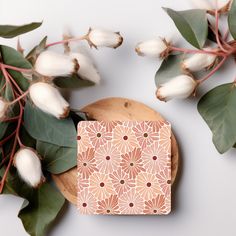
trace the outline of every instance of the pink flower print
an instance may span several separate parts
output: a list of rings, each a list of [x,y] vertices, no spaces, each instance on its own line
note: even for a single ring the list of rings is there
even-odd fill
[[[129,178],[128,174],[127,174],[121,170],[121,168],[118,169],[118,170],[109,175],[111,180],[113,184],[113,186],[118,196],[120,196],[124,193],[128,191],[130,188],[135,187],[135,183],[134,179]]]
[[[87,188],[80,192],[78,194],[77,201],[77,205],[78,209],[81,214],[94,214],[96,212],[97,204],[96,200],[95,199],[91,193],[89,192]]]
[[[145,208],[143,212],[146,214],[159,214],[157,215],[164,214],[168,214],[170,211],[170,203],[167,203],[164,195],[158,195],[157,197],[151,200],[145,201]]]
[[[143,165],[141,157],[141,149],[139,148],[135,148],[134,150],[128,153],[122,155],[122,160],[120,166],[122,167],[123,171],[127,173],[127,175],[128,173],[130,178],[135,178],[138,173],[145,170],[143,167]]]
[[[80,122],[78,126],[77,136],[77,140],[78,152],[80,153],[86,151],[87,148],[90,147],[91,147],[90,140],[88,135],[83,124],[85,122]]]
[[[141,148],[145,148],[146,146],[151,144],[153,141],[157,141],[158,139],[158,132],[154,132],[152,127],[151,127],[146,123],[148,122],[139,122],[135,127],[134,125],[133,130],[138,141],[141,147]]]
[[[143,164],[145,169],[149,172],[153,174],[155,174],[159,172],[164,169],[164,168],[167,164],[168,160],[168,154],[166,150],[161,146],[160,146],[158,142],[154,142],[154,143],[143,150],[142,155]]]
[[[170,154],[171,152],[171,132],[170,125],[166,124],[165,124],[160,128],[159,132],[159,136],[160,136],[159,140],[160,146]]]
[[[157,196],[157,194],[161,193],[161,192],[158,181],[155,175],[148,173],[143,172],[143,173],[138,174],[136,178],[136,191],[144,198],[142,199],[148,200],[153,198]]]
[[[89,189],[94,196],[99,200],[101,200],[110,197],[111,194],[115,194],[111,181],[107,175],[100,173],[95,172],[90,176],[89,183]]]
[[[167,166],[164,170],[157,174],[156,175],[157,178],[162,191],[165,196],[168,197],[171,191],[171,172],[168,168]]]
[[[101,123],[95,122],[91,122],[91,123],[86,129],[86,130],[88,133],[88,135],[93,146],[96,148],[104,144],[108,141],[112,139],[111,133],[110,132],[106,132],[105,127],[100,124]]]
[[[110,197],[104,200],[100,201],[98,201],[98,206],[97,213],[100,214],[119,214],[120,212],[119,213],[118,199],[117,195],[111,195]]]
[[[80,192],[85,188],[89,186],[88,183],[88,179],[86,179],[82,178],[82,176],[79,172],[77,178],[78,183],[77,181],[78,185],[78,192]]]
[[[112,132],[113,130],[118,124],[122,124],[122,122],[120,121],[101,121],[100,124],[105,127],[106,132]]]
[[[138,146],[137,140],[133,131],[131,127],[129,127],[122,125],[123,126],[119,125],[115,127],[113,131],[113,143],[116,148],[123,153],[125,153],[132,150],[136,147]]]
[[[104,145],[99,147],[95,152],[95,157],[97,165],[98,168],[101,173],[108,173],[108,174],[112,172],[118,168],[120,163],[121,158],[120,156],[120,152],[115,148],[111,142],[108,142]]]
[[[81,176],[84,178],[89,178],[89,177],[94,171],[98,171],[97,167],[96,166],[94,155],[94,149],[92,148],[88,148],[86,151],[78,154],[78,163],[77,168],[79,173],[83,175]]]
[[[121,213],[122,214],[139,214],[143,212],[144,208],[144,201],[141,197],[135,190],[133,187],[129,192],[125,193],[124,194],[120,196],[119,201],[119,205]]]

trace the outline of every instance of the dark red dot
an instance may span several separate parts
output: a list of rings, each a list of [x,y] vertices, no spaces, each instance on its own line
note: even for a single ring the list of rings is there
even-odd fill
[[[157,160],[157,156],[153,156],[153,160]]]
[[[151,187],[152,184],[149,182],[147,183],[147,187]]]
[[[102,181],[100,184],[100,187],[104,187],[105,185]]]
[[[77,140],[81,140],[81,136],[77,136]]]
[[[157,210],[153,210],[153,213],[157,213]]]
[[[120,180],[120,184],[124,184],[126,182],[124,180]]]
[[[106,156],[106,160],[110,160],[110,156]]]
[[[110,213],[110,210],[108,208],[107,213]]]
[[[85,203],[83,203],[82,206],[85,207],[88,205]]]
[[[132,207],[135,205],[131,202],[130,204],[129,202],[129,206]]]
[[[130,163],[130,166],[134,166],[134,163]]]
[[[147,135],[149,134],[145,133],[143,135],[145,138],[149,136]]]
[[[87,166],[87,163],[83,163],[83,166]]]
[[[171,184],[171,180],[167,180],[167,184]]]
[[[125,135],[123,138],[124,140],[128,140],[128,136]]]
[[[101,137],[101,133],[97,133],[97,136],[98,138]]]

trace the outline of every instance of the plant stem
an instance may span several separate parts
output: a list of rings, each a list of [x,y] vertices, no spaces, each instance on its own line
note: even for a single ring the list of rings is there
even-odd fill
[[[171,50],[180,52],[194,54],[196,53],[207,54],[219,56],[225,56],[225,53],[215,51],[211,50],[196,50],[181,48],[171,46],[170,48]]]
[[[12,138],[16,133],[16,131],[15,131],[8,136],[2,140],[0,142],[0,147],[6,142]]]
[[[23,94],[24,93],[14,79],[15,78],[11,78],[13,77],[9,74],[11,73],[8,73],[5,69],[4,67],[3,70],[5,70],[8,77],[9,79],[10,77],[11,82],[12,82],[19,92],[21,94]]]
[[[14,66],[8,65],[1,63],[0,62],[1,67],[4,67],[6,69],[11,69],[19,72],[26,73],[33,73],[33,70],[32,69],[28,69],[16,67]]]
[[[202,83],[209,78],[223,65],[227,58],[227,56],[225,56],[213,70],[212,68],[212,71],[204,77],[202,79],[198,80],[198,83],[201,84]]]
[[[29,91],[28,90],[16,99],[10,102],[9,105],[13,105],[14,104],[23,98],[28,95]]]
[[[46,45],[45,48],[46,48],[57,45],[62,44],[64,44],[77,41],[85,40],[87,38],[86,34],[85,36],[72,38],[59,41],[51,43]]]

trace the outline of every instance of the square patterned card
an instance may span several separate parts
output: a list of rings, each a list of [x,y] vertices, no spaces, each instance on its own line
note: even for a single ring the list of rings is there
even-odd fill
[[[78,196],[77,203],[78,209],[81,214],[119,214],[123,215],[150,214],[156,214],[160,215],[169,213],[171,209],[171,142],[171,132],[170,123],[163,121],[83,121],[78,124]]]

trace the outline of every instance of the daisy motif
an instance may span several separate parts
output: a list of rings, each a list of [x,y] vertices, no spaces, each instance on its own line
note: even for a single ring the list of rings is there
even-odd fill
[[[78,209],[81,214],[94,214],[96,212],[97,204],[96,200],[93,196],[88,190],[87,188],[80,192],[78,194],[77,201],[77,205]]]
[[[100,124],[105,127],[106,131],[108,132],[112,132],[115,127],[119,124],[123,124],[122,123],[121,121],[101,121]]]
[[[169,155],[165,149],[157,142],[154,142],[153,144],[145,148],[142,153],[142,157],[144,168],[149,172],[153,174],[155,174],[159,172],[164,169],[168,162]]]
[[[118,170],[109,175],[111,180],[113,184],[113,186],[118,196],[119,196],[128,191],[130,188],[135,187],[135,183],[134,179],[129,178],[128,174],[127,174],[121,170],[121,168],[118,169]]]
[[[171,191],[171,171],[167,168],[164,169],[164,170],[157,174],[156,175],[157,178],[160,185],[162,191],[165,196],[169,196],[169,195]]]
[[[136,193],[134,188],[132,188],[129,192],[125,193],[124,194],[120,196],[119,201],[119,205],[121,213],[122,214],[140,214],[140,212],[143,212],[144,206],[144,202],[143,200],[137,192]]]
[[[110,197],[110,195],[115,193],[113,189],[113,187],[111,181],[107,175],[100,173],[94,173],[90,176],[89,183],[89,189],[94,196],[99,200],[101,200]]]
[[[145,201],[145,208],[143,212],[146,214],[159,214],[157,215],[164,214],[168,214],[170,211],[170,202],[166,202],[166,199],[164,195],[158,195],[157,197],[151,200],[147,201]]]
[[[78,151],[79,153],[83,152],[89,147],[91,147],[90,140],[88,135],[85,129],[84,122],[80,122],[78,126],[77,137],[77,141]]]
[[[161,147],[162,145],[163,149],[164,149],[169,153],[171,153],[171,132],[170,125],[166,124],[165,124],[160,128],[159,133],[159,137],[160,135],[159,141]]]
[[[121,168],[122,166],[123,171],[127,173],[127,175],[128,173],[130,178],[135,178],[138,173],[145,170],[143,167],[143,165],[141,155],[141,149],[139,148],[135,148],[134,150],[128,153],[122,155],[122,160],[120,164]]]
[[[88,148],[86,151],[78,154],[78,163],[77,168],[79,173],[83,175],[81,176],[84,178],[89,178],[89,177],[94,171],[98,171],[97,167],[96,166],[94,155],[94,151],[95,152],[93,148]]]
[[[169,124],[165,121],[147,121],[147,124],[152,128],[153,132],[158,132],[162,126],[166,125],[164,124]]]
[[[120,152],[113,146],[111,142],[109,142],[104,145],[99,147],[95,152],[95,157],[97,165],[98,168],[100,172],[105,173],[110,173],[117,169],[120,163]]]
[[[133,131],[131,127],[126,126],[122,125],[119,125],[114,128],[113,133],[113,143],[115,147],[123,153],[124,153],[128,152],[132,150],[136,147],[138,146],[137,140]]]
[[[147,173],[144,172],[137,175],[136,180],[136,191],[146,200],[151,199],[157,196],[157,194],[161,193],[161,192],[157,178],[153,174]]]
[[[95,122],[91,122],[91,123],[86,129],[86,130],[88,133],[88,135],[93,146],[96,148],[104,144],[108,141],[112,139],[111,133],[106,131],[105,127],[100,124],[101,123]]]
[[[134,125],[133,130],[138,141],[141,147],[144,148],[148,145],[149,145],[154,141],[158,139],[158,132],[154,132],[152,127],[151,127],[146,123],[148,122],[139,122],[135,127]]]
[[[78,192],[80,192],[85,188],[89,186],[88,183],[88,179],[86,179],[82,178],[82,176],[79,172],[77,178],[78,188]]]
[[[111,195],[110,197],[104,200],[100,201],[98,201],[98,206],[97,213],[100,214],[118,214],[120,213],[118,203],[118,199],[117,195]]]

